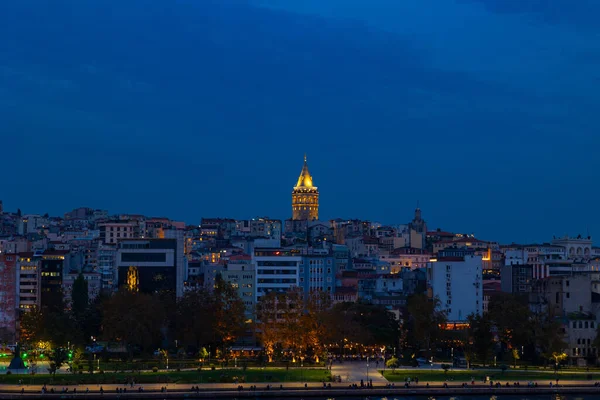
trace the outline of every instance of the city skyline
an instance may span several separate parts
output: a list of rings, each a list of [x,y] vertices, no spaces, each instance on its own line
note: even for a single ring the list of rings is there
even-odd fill
[[[103,7],[96,0],[76,5],[58,0],[52,9],[30,7],[24,2],[4,2],[0,15],[13,16],[0,23],[0,34],[15,39],[1,44],[0,83],[1,145],[6,149],[3,194],[5,209],[56,215],[83,205],[115,212],[162,215],[196,224],[202,216],[290,218],[289,199],[305,152],[320,193],[320,218],[358,218],[389,224],[409,222],[418,201],[430,227],[475,234],[482,239],[503,242],[544,242],[555,236],[595,234],[600,224],[593,184],[600,166],[592,151],[598,144],[596,110],[598,44],[594,40],[599,28],[588,19],[594,14],[591,3],[576,9],[563,0],[551,8],[508,8],[498,1],[486,0],[452,3],[374,1],[367,11],[356,2],[277,1],[234,2],[206,1],[202,5],[131,2]],[[134,19],[140,38],[130,30]]]

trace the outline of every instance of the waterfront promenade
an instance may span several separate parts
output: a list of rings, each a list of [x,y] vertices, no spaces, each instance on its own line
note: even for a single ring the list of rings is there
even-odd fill
[[[170,383],[134,384],[47,385],[47,393],[42,395],[42,385],[32,385],[23,380],[23,384],[0,384],[0,399],[47,397],[74,398],[243,398],[358,398],[362,399],[389,396],[408,396],[477,395],[502,394],[508,395],[563,394],[589,394],[600,395],[600,386],[596,386],[594,381],[588,381],[561,379],[558,388],[551,379],[531,381],[520,380],[507,382],[498,379],[499,387],[482,382],[467,384],[464,388],[463,383],[448,381],[445,388],[444,382],[429,382],[422,380],[418,383],[412,382],[407,388],[401,382],[389,383],[377,370],[377,365],[359,362],[334,363],[331,372],[333,376],[341,378],[341,382],[316,382],[306,383],[300,382],[248,383],[244,384],[224,383],[185,384]],[[361,388],[361,383],[365,384],[372,382],[373,388]],[[531,387],[530,383],[537,383],[537,387]]]
[[[358,398],[362,399],[389,396],[416,396],[495,395],[519,395],[562,394],[583,395],[587,394],[600,395],[600,388],[591,383],[568,381],[558,386],[550,387],[548,383],[542,386],[542,382],[538,382],[538,387],[528,387],[525,382],[520,387],[510,386],[492,387],[482,384],[477,384],[465,388],[460,385],[450,385],[446,388],[441,383],[412,385],[408,388],[403,387],[391,387],[373,385],[373,389],[351,389],[347,384],[332,384],[330,389],[315,383],[305,386],[301,383],[271,384],[269,389],[264,385],[257,385],[256,390],[250,390],[250,385],[245,385],[241,391],[236,385],[228,384],[208,384],[198,385],[200,390],[193,390],[190,385],[173,384],[165,385],[156,384],[142,385],[143,391],[139,391],[140,384],[133,387],[121,385],[82,385],[66,387],[54,386],[54,393],[42,394],[42,387],[38,385],[0,385],[0,399],[33,398],[45,397],[56,398],[221,398],[342,398]]]

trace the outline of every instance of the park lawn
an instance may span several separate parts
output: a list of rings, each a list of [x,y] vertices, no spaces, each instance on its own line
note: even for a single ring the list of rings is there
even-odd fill
[[[491,380],[503,382],[526,381],[554,381],[557,377],[561,380],[593,381],[600,380],[600,373],[586,372],[582,372],[568,373],[564,374],[559,372],[557,376],[553,371],[544,372],[542,371],[522,371],[508,370],[504,372],[500,370],[487,371],[469,370],[451,370],[446,373],[442,369],[424,370],[417,369],[415,370],[402,370],[390,371],[392,370],[381,371],[387,380],[391,382],[404,382],[409,376],[413,381],[416,376],[420,382],[444,382],[444,381],[461,383],[466,382],[470,383],[473,378],[476,383],[480,383],[485,376],[490,377]]]
[[[16,384],[21,380],[27,384],[52,384],[63,385],[86,384],[123,384],[132,379],[137,383],[172,383],[191,384],[214,383],[233,383],[236,377],[239,383],[298,382],[314,382],[329,381],[330,371],[325,369],[291,368],[287,370],[283,368],[248,369],[244,371],[239,368],[235,369],[204,370],[200,371],[147,372],[137,373],[58,374],[54,377],[47,374],[30,375],[20,374],[0,375],[0,384]]]

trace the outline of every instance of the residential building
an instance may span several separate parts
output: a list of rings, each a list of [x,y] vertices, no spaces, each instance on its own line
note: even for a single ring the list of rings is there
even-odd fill
[[[98,226],[100,233],[100,238],[104,244],[117,244],[121,240],[126,239],[130,239],[134,238],[134,232],[135,224],[127,222],[119,222],[116,221],[112,222],[107,222],[99,223]]]
[[[302,258],[299,270],[299,282],[298,286],[302,287],[305,294],[315,290],[332,293],[335,287],[335,278],[336,274],[335,267],[334,258],[327,250],[323,250],[323,254],[317,254],[303,255]]]
[[[17,284],[16,280],[17,274],[16,268],[17,264],[17,254],[3,253],[0,256],[0,341],[14,341],[16,333],[17,310],[18,304],[16,297],[17,289]]]
[[[225,268],[222,272],[222,279],[230,283],[236,289],[239,296],[243,301],[246,308],[245,315],[246,320],[254,320],[255,296],[255,287],[256,289],[255,280],[256,279],[255,272],[256,272],[250,255],[244,254],[239,255],[234,255],[230,257]]]
[[[439,251],[437,259],[431,259],[427,267],[430,296],[439,298],[441,310],[446,312],[448,320],[452,322],[465,321],[470,314],[480,315],[483,307],[482,266],[482,256],[474,256],[474,251],[464,248],[460,249],[451,248]]]
[[[571,313],[565,321],[563,325],[565,328],[565,335],[568,345],[566,352],[569,356],[573,364],[584,366],[588,365],[588,360],[594,365],[599,354],[597,347],[593,345],[597,335],[597,325],[596,318],[593,314],[577,312],[578,313]]]
[[[390,269],[391,273],[399,273],[404,268],[413,269],[422,268],[426,268],[427,264],[431,258],[431,254],[425,250],[407,247],[395,249],[387,255],[380,255],[380,260],[390,263]]]
[[[83,272],[82,275],[88,286],[88,297],[89,301],[92,301],[99,295],[102,288],[102,276],[100,273],[92,272]],[[63,291],[64,297],[65,307],[69,309],[71,308],[73,285],[75,281],[78,277],[80,273],[69,273],[65,274],[63,282]]]
[[[527,264],[512,264],[516,260],[510,259],[511,264],[505,265],[501,270],[501,288],[503,292],[517,294],[523,294],[532,292],[533,278],[533,272],[534,268],[533,265]]]
[[[300,273],[299,272],[302,258],[297,250],[291,250],[271,248],[255,248],[253,255],[253,263],[256,269],[255,302],[258,302],[262,296],[272,291],[280,293],[284,293],[291,288],[299,286]]]
[[[115,262],[117,253],[117,249],[115,245],[107,245],[99,242],[97,249],[97,270],[101,276],[101,289],[106,292],[110,292],[117,289],[116,278],[116,269]]]
[[[64,274],[68,269],[65,264],[65,258],[68,253],[66,250],[46,250],[41,257],[41,269],[40,292],[41,290],[40,301],[41,307],[56,310],[62,310],[64,306],[62,287]]]
[[[31,308],[40,306],[41,266],[41,262],[40,258],[35,256],[33,252],[18,253],[17,264],[17,291],[18,295],[17,300],[17,308],[21,311],[29,311]]]

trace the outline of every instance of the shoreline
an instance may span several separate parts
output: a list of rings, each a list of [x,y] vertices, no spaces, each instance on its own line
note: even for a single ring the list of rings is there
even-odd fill
[[[460,395],[464,396],[477,395],[542,395],[553,394],[600,395],[600,387],[593,384],[586,385],[562,385],[558,387],[541,386],[535,387],[486,387],[482,386],[470,387],[450,386],[446,388],[437,386],[423,387],[403,387],[391,388],[375,387],[371,389],[357,389],[334,387],[329,389],[321,388],[258,389],[253,391],[246,388],[240,391],[228,388],[202,388],[198,391],[193,391],[189,388],[169,388],[165,393],[158,388],[145,390],[141,392],[134,388],[124,393],[117,393],[116,388],[124,385],[105,385],[105,392],[101,394],[98,387],[91,388],[89,393],[85,393],[81,386],[75,394],[71,388],[68,393],[63,393],[62,388],[53,386],[56,391],[52,393],[41,394],[41,386],[36,385],[27,387],[18,388],[13,385],[0,385],[0,399],[32,398],[41,396],[55,398],[140,398],[157,397],[164,398],[298,398],[349,398],[364,399],[372,397],[401,396],[453,396]]]

